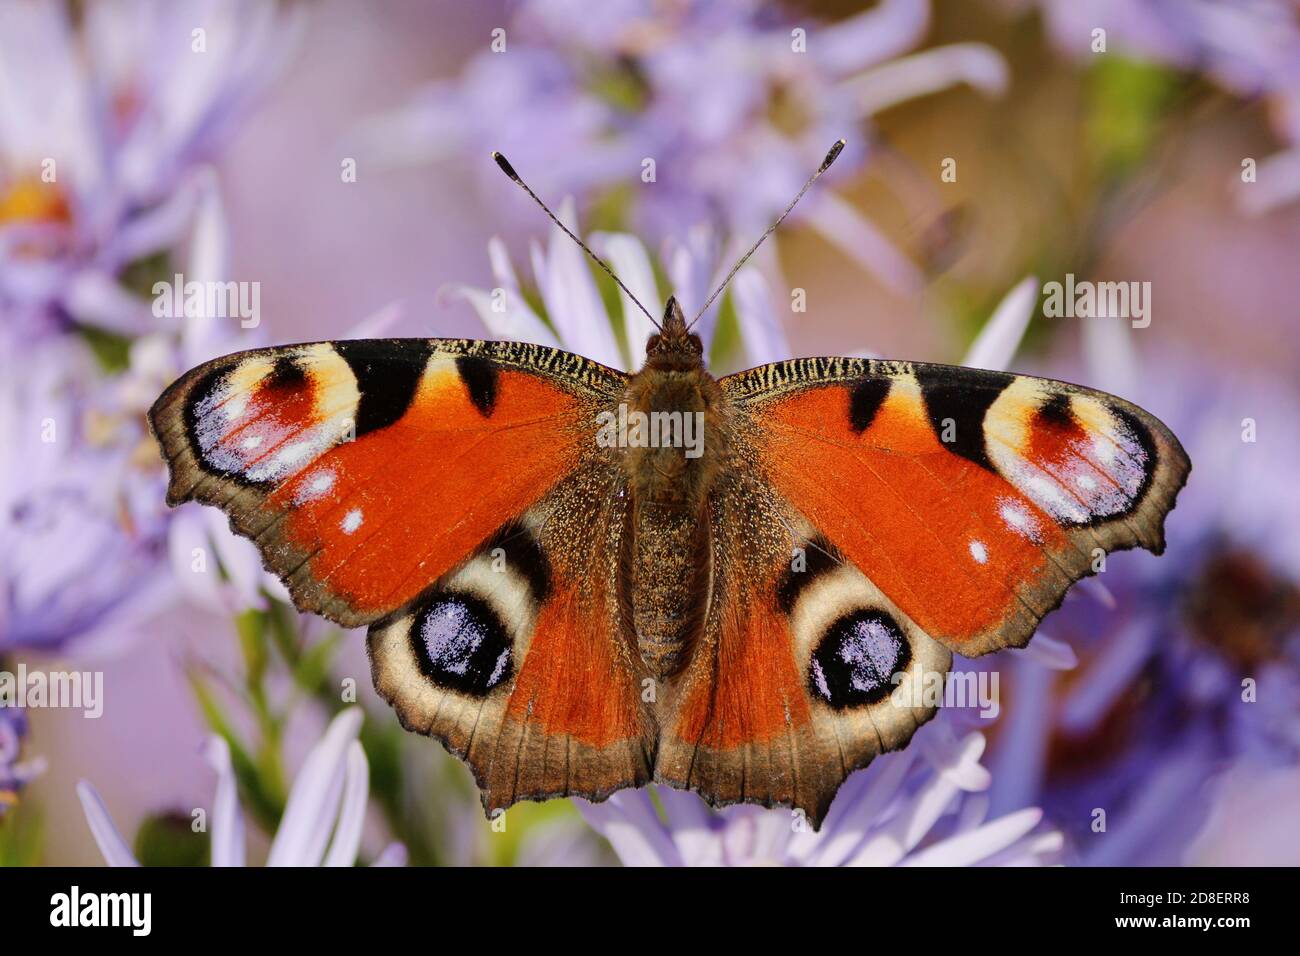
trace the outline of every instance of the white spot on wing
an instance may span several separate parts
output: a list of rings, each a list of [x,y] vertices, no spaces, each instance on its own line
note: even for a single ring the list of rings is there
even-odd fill
[[[987,550],[984,544],[977,540],[971,540],[969,544],[969,548],[971,555],[976,562],[982,565],[987,563],[988,557]]]
[[[344,517],[340,525],[344,533],[351,534],[361,526],[363,519],[362,513],[360,509],[351,509]]]
[[[318,499],[327,493],[335,485],[336,475],[332,470],[325,469],[310,475],[300,486],[294,497],[295,504],[301,504],[307,501]]]

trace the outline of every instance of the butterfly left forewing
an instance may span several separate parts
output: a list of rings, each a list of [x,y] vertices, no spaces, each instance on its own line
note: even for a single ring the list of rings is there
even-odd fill
[[[214,360],[183,375],[152,407],[150,421],[170,468],[169,503],[197,500],[226,510],[234,530],[257,543],[267,567],[284,580],[298,606],[350,627],[367,624],[402,606],[463,558],[505,520],[520,515],[577,466],[589,443],[590,421],[622,389],[623,375],[566,352],[517,343],[411,339],[314,343],[242,352]]]

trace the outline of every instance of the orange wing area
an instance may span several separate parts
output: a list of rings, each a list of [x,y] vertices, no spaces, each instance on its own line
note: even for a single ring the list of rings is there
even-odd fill
[[[598,749],[620,740],[640,736],[644,725],[641,708],[636,705],[641,690],[627,656],[617,653],[615,611],[608,595],[592,593],[582,596],[574,583],[551,595],[540,609],[529,649],[509,699],[506,715],[522,723],[533,723],[542,734],[567,736]]]
[[[617,494],[622,474],[597,460],[568,478],[517,521],[501,529],[474,556],[391,617],[371,627],[368,643],[376,689],[396,710],[405,727],[437,738],[472,767],[488,814],[521,800],[576,795],[598,800],[623,787],[642,785],[650,779],[654,748],[654,722],[642,694],[644,670],[634,648],[616,595],[619,550],[627,498]]]
[[[404,604],[488,537],[505,517],[519,514],[576,464],[578,433],[567,426],[578,416],[578,400],[523,372],[501,372],[498,400],[490,418],[485,418],[473,405],[451,362],[441,369],[426,374],[407,413],[392,426],[331,449],[267,496],[266,507],[290,512],[284,523],[284,537],[296,549],[311,556],[303,568],[315,582],[328,587],[363,614],[380,614]],[[332,482],[328,492],[314,497],[312,487],[323,480]]]
[[[681,738],[714,750],[725,750],[748,744],[770,745],[773,740],[806,727],[811,720],[804,681],[796,667],[788,623],[771,602],[762,600],[742,601],[729,597],[717,620],[716,659],[708,680],[695,681],[674,721],[674,733]]]
[[[785,500],[738,468],[722,475],[711,501],[709,518],[713,545],[711,600],[704,628],[682,673],[666,683],[660,711],[661,734],[654,775],[658,783],[696,791],[715,807],[741,802],[796,808],[817,828],[844,778],[883,751],[900,748],[935,711],[935,704],[913,690],[941,678],[951,665],[951,652],[930,638],[854,566],[826,547],[815,531]]]
[[[1099,559],[1108,551],[1140,545],[1158,552],[1163,548],[1162,523],[1190,467],[1176,439],[1155,419],[1121,399],[1058,382],[940,366],[830,359],[797,360],[725,378],[722,385],[749,417],[744,433],[757,463],[771,486],[928,634],[967,655],[1024,643],[1073,581],[1103,566]]]
[[[622,375],[575,356],[534,346],[454,340],[386,340],[289,346],[227,356],[190,371],[161,397],[149,416],[171,470],[169,501],[200,500],[226,509],[236,531],[255,540],[269,568],[285,581],[297,605],[348,626],[370,623],[404,605],[469,554],[507,519],[521,514],[578,465],[596,411],[621,385]]]

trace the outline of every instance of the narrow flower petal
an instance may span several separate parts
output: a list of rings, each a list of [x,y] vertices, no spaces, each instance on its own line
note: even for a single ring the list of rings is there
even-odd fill
[[[445,288],[443,294],[463,299],[468,302],[492,337],[501,340],[526,342],[551,347],[560,347],[561,343],[554,334],[531,309],[517,291],[503,288],[497,299],[488,291],[465,285],[452,285]]]
[[[681,866],[684,862],[678,849],[663,825],[648,794],[643,790],[618,792],[602,803],[593,803],[580,799],[574,801],[587,822],[609,842],[626,866]]]
[[[1286,205],[1300,198],[1300,148],[1293,148],[1267,157],[1257,164],[1255,182],[1241,182],[1239,172],[1233,175],[1233,186],[1238,207],[1248,215],[1259,216]]]
[[[386,846],[372,862],[372,867],[401,867],[406,865],[408,858],[408,853],[405,845],[399,842],[392,842]]]
[[[703,801],[694,793],[676,790],[670,787],[658,786],[655,792],[664,811],[668,829],[686,865],[717,865],[721,863],[718,842],[715,835],[716,817]]]
[[[749,364],[755,366],[782,360],[791,357],[791,348],[774,310],[769,285],[758,270],[747,268],[737,274],[732,284],[732,294],[743,345]]]
[[[1157,638],[1144,621],[1135,621],[1125,627],[1123,639],[1117,638],[1110,640],[1073,685],[1060,710],[1059,720],[1062,727],[1070,733],[1083,733],[1089,731],[1103,718],[1118,695],[1125,693],[1148,660],[1151,644]]]
[[[582,343],[584,355],[600,363],[617,368],[622,364],[615,337],[585,254],[557,225],[551,231],[546,260],[544,296],[548,316],[564,342]],[[576,209],[573,199],[565,199],[558,212],[559,219],[577,236]]]
[[[974,865],[1011,846],[1039,825],[1043,815],[1040,809],[1033,807],[1001,817],[995,821],[934,844],[911,855],[902,864],[907,866],[969,866]]]
[[[1116,318],[1095,317],[1082,320],[1082,342],[1086,366],[1090,371],[1090,384],[1115,394],[1134,395],[1140,386],[1139,362],[1133,338],[1134,331],[1127,320]]]
[[[929,26],[930,8],[928,0],[883,0],[872,9],[819,29],[815,39],[817,56],[822,66],[832,72],[843,73],[863,68],[903,52],[920,42]]]
[[[1077,666],[1078,660],[1073,648],[1066,642],[1060,641],[1040,632],[1036,634],[1030,642],[1021,652],[1022,656],[1053,670],[1071,670]]]
[[[591,236],[593,245],[606,259],[615,273],[657,321],[662,314],[663,308],[651,263],[645,248],[639,240],[624,234],[602,233]],[[620,289],[625,333],[629,354],[630,368],[638,365],[643,357],[644,346],[649,336],[656,331],[655,323]]]
[[[114,867],[126,867],[139,866],[124,838],[115,826],[102,800],[96,790],[87,781],[81,780],[76,786],[76,791],[82,805],[85,816],[93,836],[107,865]]]
[[[244,829],[242,813],[237,794],[237,786],[227,742],[219,736],[209,738],[205,751],[207,761],[217,774],[217,783],[210,818],[211,848],[211,866],[216,867],[241,867],[245,865]]]
[[[965,791],[981,791],[989,788],[990,774],[979,762],[986,745],[985,737],[975,730],[958,740],[948,722],[933,722],[929,733],[917,738],[921,752],[939,774],[949,779],[956,786]]]
[[[391,302],[367,316],[344,333],[343,338],[348,339],[363,339],[387,337],[393,328],[402,318],[405,310],[402,302]]]
[[[989,96],[1000,96],[1009,85],[1009,70],[1004,58],[993,48],[983,43],[958,43],[909,55],[874,68],[845,82],[842,87],[854,100],[861,116],[869,116],[898,104],[964,83]]]
[[[318,865],[326,842],[335,822],[341,790],[344,760],[350,743],[357,738],[364,715],[359,707],[351,707],[339,713],[333,720],[320,740],[308,754],[290,792],[282,819],[267,860],[267,866],[300,865]]]
[[[330,848],[323,863],[324,867],[346,867],[355,864],[360,845],[369,792],[369,771],[367,759],[360,743],[354,739],[348,747],[342,803]]]
[[[1115,610],[1118,606],[1118,601],[1110,590],[1099,578],[1093,577],[1084,579],[1080,584],[1080,589],[1090,593],[1104,607],[1109,610]]]
[[[977,337],[962,362],[965,366],[983,369],[1004,370],[1009,366],[1036,309],[1039,285],[1036,277],[1028,276],[1005,295]]]
[[[816,851],[806,854],[807,863],[820,866],[842,866],[857,853],[871,828],[875,826],[888,806],[896,797],[909,771],[915,764],[915,756],[910,750],[881,756],[866,770],[857,772],[842,786],[823,824],[824,836],[820,838]]]
[[[828,189],[806,199],[805,219],[815,230],[879,280],[896,295],[909,298],[919,293],[924,284],[923,274],[909,259],[897,250],[871,222],[849,203]]]

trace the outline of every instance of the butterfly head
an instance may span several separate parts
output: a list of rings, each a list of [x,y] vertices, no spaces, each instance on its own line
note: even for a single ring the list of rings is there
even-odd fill
[[[646,348],[648,365],[677,368],[696,367],[702,364],[703,345],[699,336],[689,331],[682,311],[675,298],[670,296],[667,302],[660,330],[648,338]]]

